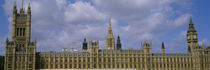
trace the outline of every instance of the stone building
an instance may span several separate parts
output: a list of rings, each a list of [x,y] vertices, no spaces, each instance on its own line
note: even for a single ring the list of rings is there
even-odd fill
[[[5,59],[5,70],[34,70],[35,68],[36,50],[36,40],[33,42],[30,41],[31,27],[31,8],[29,3],[28,10],[25,14],[25,11],[23,7],[20,10],[20,12],[17,12],[17,8],[15,3],[13,10],[12,30],[12,39],[10,42],[7,37],[6,44],[6,50]]]
[[[115,39],[112,32],[111,21],[110,19],[109,26],[106,42],[106,49],[99,49],[99,40],[94,41],[90,40],[87,44],[86,39],[84,39],[83,48],[82,52],[77,51],[75,52],[70,52],[66,51],[60,52],[36,52],[36,39],[32,43],[30,39],[31,23],[31,12],[29,4],[27,13],[25,13],[23,6],[18,13],[17,10],[16,5],[14,5],[13,11],[12,34],[12,38],[11,42],[7,37],[6,43],[5,66],[5,70],[36,70],[59,69],[65,70],[76,69],[123,69],[146,70],[210,70],[210,46],[203,47],[198,44],[198,35],[191,18],[190,21],[189,28],[187,32],[187,37],[188,53],[166,53],[164,43],[162,43],[161,53],[152,53],[152,45],[151,41],[145,41],[141,42],[141,49],[122,49],[121,47],[120,36],[118,36],[116,45],[115,43]],[[115,50],[115,45],[117,46]]]

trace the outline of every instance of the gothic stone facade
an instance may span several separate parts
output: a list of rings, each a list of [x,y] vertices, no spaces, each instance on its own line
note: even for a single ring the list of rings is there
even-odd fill
[[[9,41],[7,37],[6,43],[6,47],[5,62],[5,70],[34,70],[35,68],[36,50],[36,41],[32,42],[30,42],[30,38],[31,22],[31,8],[29,4],[27,14],[25,14],[24,8],[21,8],[19,14],[17,11],[16,5],[14,5],[13,12],[12,29],[12,41]]]
[[[98,40],[94,42],[91,39],[88,44],[85,39],[83,44],[83,48],[82,52],[70,52],[66,51],[60,52],[36,52],[36,39],[34,42],[30,42],[31,20],[31,15],[30,4],[28,8],[27,14],[25,14],[24,10],[25,9],[21,8],[18,14],[15,4],[13,11],[12,35],[12,39],[10,42],[7,38],[6,44],[5,65],[5,70],[32,70],[55,69],[109,69],[126,69],[149,70],[210,70],[210,47],[198,46],[198,39],[197,32],[194,27],[192,20],[190,20],[189,28],[187,32],[188,53],[165,53],[165,48],[164,43],[162,44],[161,53],[152,53],[152,43],[147,41],[141,42],[141,49],[139,50],[130,49],[126,50],[121,48],[120,38],[118,35],[117,43],[115,45],[115,40],[112,32],[111,21],[110,21],[106,43],[106,49],[99,49],[99,42]],[[116,49],[115,46],[116,45]]]

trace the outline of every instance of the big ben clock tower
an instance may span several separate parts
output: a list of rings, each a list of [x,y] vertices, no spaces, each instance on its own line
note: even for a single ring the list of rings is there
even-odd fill
[[[197,45],[198,47],[198,36],[197,32],[194,27],[194,25],[191,17],[190,19],[189,28],[187,32],[187,43],[188,47],[188,51],[190,54]]]

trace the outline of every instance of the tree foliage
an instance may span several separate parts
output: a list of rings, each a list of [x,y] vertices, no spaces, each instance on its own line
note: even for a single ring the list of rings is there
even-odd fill
[[[4,59],[5,61],[4,57],[5,56],[0,56],[0,70],[4,69]]]

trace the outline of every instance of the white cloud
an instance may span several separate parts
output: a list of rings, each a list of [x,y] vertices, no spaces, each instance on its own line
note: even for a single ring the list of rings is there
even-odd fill
[[[60,9],[61,9],[65,8],[68,3],[68,1],[66,0],[56,0],[56,3],[59,8]]]
[[[156,42],[157,41],[161,40],[160,38],[166,34],[168,32],[174,29],[185,26],[188,21],[188,18],[192,15],[188,13],[181,13],[177,14],[176,11],[180,11],[172,8],[171,4],[175,4],[179,5],[177,1],[175,0],[160,0],[162,1],[154,0],[110,0],[92,0],[94,4],[96,7],[101,9],[104,13],[113,17],[119,21],[123,22],[129,25],[126,27],[131,27],[126,30],[127,31],[118,30],[122,27],[118,28],[114,28],[114,30],[120,31],[120,33],[124,39],[124,40],[128,40],[137,43],[139,43],[140,40],[152,40]],[[136,45],[131,45],[135,48]],[[185,2],[187,1],[183,1],[181,2]],[[182,6],[186,6],[184,5],[182,4]],[[119,23],[118,23],[119,25],[121,24]],[[126,47],[128,46],[123,46]],[[158,47],[153,47],[156,48]]]
[[[106,15],[100,12],[93,6],[90,6],[92,5],[88,2],[85,2],[79,1],[73,4],[68,5],[64,13],[65,14],[64,18],[65,16],[65,21],[69,22],[73,22],[73,24],[76,20],[76,22],[80,21],[79,23],[83,23],[83,24],[92,22],[93,23],[102,22],[100,21],[105,21],[106,17]],[[78,23],[74,23],[77,24],[78,24]]]
[[[187,13],[182,13],[176,14],[178,10],[174,10],[171,4],[175,3],[178,4],[179,2],[172,0],[160,0],[162,1],[156,0],[98,0],[86,1],[80,0],[73,3],[66,0],[31,0],[32,14],[32,39],[38,38],[37,50],[39,50],[43,47],[43,51],[47,51],[54,50],[60,51],[63,46],[71,46],[73,41],[78,42],[74,45],[81,49],[81,45],[84,37],[87,37],[88,40],[100,40],[100,47],[105,47],[105,39],[108,27],[108,17],[112,17],[112,25],[115,37],[119,34],[123,43],[123,49],[131,46],[134,48],[139,48],[140,44],[140,40],[153,40],[156,44],[160,39],[164,35],[171,30],[184,26],[188,20],[188,19],[191,14]],[[12,17],[13,0],[5,0],[4,9],[8,17]],[[185,4],[181,4],[180,6],[185,6]],[[172,41],[177,41],[176,39]],[[25,4],[27,5],[27,1]],[[51,49],[47,49],[50,47]],[[20,4],[17,5],[20,6]],[[175,47],[177,46],[172,46]]]

